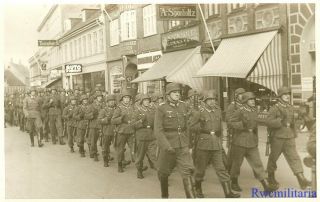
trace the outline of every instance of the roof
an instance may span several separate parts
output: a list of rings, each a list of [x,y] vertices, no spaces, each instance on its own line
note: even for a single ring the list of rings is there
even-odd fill
[[[4,79],[8,86],[25,86],[24,82],[23,82],[18,78],[15,76],[16,75],[9,70],[7,68],[4,73]]]
[[[26,85],[27,82],[29,77],[29,71],[27,67],[21,64],[17,64],[12,62],[8,62],[10,63],[6,65],[5,74],[6,74],[5,77],[8,76],[8,78],[10,78],[14,84],[19,84],[20,86],[21,82],[23,85]],[[9,82],[8,85],[10,85]],[[12,78],[13,77],[15,78]],[[19,81],[16,81],[17,80]]]
[[[62,36],[59,38],[62,39],[69,35],[75,31],[89,24],[99,17],[100,15],[100,11],[97,11],[97,12],[91,15],[90,18],[88,18],[85,22],[81,21],[75,25],[74,26],[73,28],[72,28],[68,31]]]
[[[58,6],[59,5],[53,5],[50,9],[46,15],[37,29],[38,33],[40,31],[47,21],[51,16],[53,14],[55,10]]]

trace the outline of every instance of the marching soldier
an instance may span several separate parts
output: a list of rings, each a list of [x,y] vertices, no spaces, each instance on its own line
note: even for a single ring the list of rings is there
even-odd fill
[[[68,145],[70,148],[70,152],[73,153],[74,151],[74,147],[73,149],[74,144],[74,140],[76,132],[76,121],[73,117],[73,115],[76,109],[77,104],[77,100],[75,96],[70,96],[70,104],[66,107],[65,107],[63,111],[63,115],[62,115],[65,122],[67,128],[68,140]]]
[[[90,158],[94,158],[94,161],[98,161],[98,156],[97,143],[99,136],[101,132],[101,126],[98,120],[98,116],[100,111],[102,108],[102,101],[103,97],[101,92],[97,92],[94,96],[95,99],[91,105],[90,104],[88,108],[86,111],[84,118],[88,120],[89,120],[89,137],[88,142],[90,153]]]
[[[25,97],[25,93],[23,93],[19,96],[18,105],[18,109],[19,123],[19,127],[21,131],[24,131],[25,129],[24,127],[25,123],[25,119],[23,111],[23,101]]]
[[[227,141],[228,147],[227,161],[227,165],[226,167],[229,173],[230,173],[231,166],[232,160],[231,155],[232,157],[232,146],[231,139],[232,141],[232,136],[235,135],[234,132],[233,128],[231,127],[230,120],[232,116],[235,112],[238,109],[242,107],[242,103],[241,102],[243,93],[245,93],[245,91],[243,88],[239,88],[235,90],[234,95],[234,101],[229,104],[226,111],[226,119],[228,131],[227,132],[228,137],[227,135],[228,143]]]
[[[255,106],[255,95],[251,92],[243,93],[243,97],[242,102],[243,106],[236,111],[230,120],[231,127],[235,129],[234,134],[232,141],[232,165],[230,174],[232,183],[231,188],[235,191],[242,191],[238,183],[238,177],[240,173],[240,168],[245,157],[252,168],[255,176],[261,183],[265,191],[273,191],[277,189],[276,187],[270,185],[266,179],[267,178],[260,156],[258,148],[258,125],[257,121],[258,115]]]
[[[100,111],[98,118],[99,121],[102,126],[102,154],[104,161],[104,167],[109,167],[110,155],[110,146],[113,140],[115,127],[112,123],[111,125],[111,119],[116,108],[116,106],[115,102],[116,98],[115,95],[109,95],[106,97],[106,101],[107,105],[101,110]]]
[[[195,128],[193,127],[200,123],[200,133],[195,135],[198,135],[196,143],[195,166],[195,184],[196,194],[198,198],[204,198],[201,185],[204,177],[208,162],[212,163],[215,169],[223,188],[224,192],[226,198],[237,198],[241,196],[232,192],[230,184],[230,177],[223,163],[222,156],[222,146],[221,142],[222,134],[222,117],[220,108],[217,104],[217,100],[218,96],[215,90],[210,90],[205,93],[204,99],[204,106],[198,111],[194,111],[190,119],[190,128]]]
[[[151,97],[145,94],[140,96],[141,105],[137,108],[135,118],[136,118],[135,122],[137,146],[137,158],[136,162],[137,174],[137,178],[141,179],[144,178],[142,173],[144,168],[143,165],[143,161],[146,154],[148,155],[148,158],[152,167],[154,167],[156,160],[156,150],[157,146],[155,137],[153,133],[154,118],[154,114],[155,114],[154,110],[150,105]]]
[[[41,104],[39,99],[36,95],[36,89],[34,88],[32,88],[30,93],[31,93],[30,97],[29,97],[25,100],[23,108],[25,115],[28,120],[28,129],[32,148],[34,145],[34,136],[37,136],[38,146],[38,147],[42,147],[43,145],[41,142],[40,134],[40,130],[42,126],[42,123],[40,114]]]
[[[167,100],[156,109],[154,127],[154,133],[158,142],[160,149],[158,160],[159,165],[158,176],[160,181],[162,198],[168,198],[168,178],[175,166],[177,166],[182,177],[185,193],[187,198],[193,198],[195,197],[193,188],[192,175],[194,169],[191,156],[189,152],[189,139],[187,131],[186,133],[187,125],[187,118],[188,108],[184,102],[180,101],[181,93],[180,85],[176,83],[169,83],[166,87]]]
[[[49,140],[49,130],[50,132],[49,123],[49,109],[45,107],[46,101],[48,100],[49,94],[49,89],[44,89],[43,92],[43,97],[41,92],[40,94],[42,102],[41,111],[41,117],[43,125],[42,129],[43,131],[43,137],[45,138],[45,142],[48,142]]]
[[[77,144],[79,148],[79,152],[81,157],[85,157],[85,153],[84,146],[85,136],[87,135],[88,131],[88,120],[85,120],[84,117],[88,107],[88,98],[86,95],[82,95],[79,100],[80,100],[81,105],[76,108],[73,114],[73,117],[76,121],[76,125],[77,125],[76,129],[77,139]]]
[[[56,144],[56,136],[57,138],[58,136],[60,145],[65,145],[64,141],[63,140],[63,135],[62,116],[61,118],[62,111],[61,107],[62,107],[60,98],[58,94],[57,95],[57,91],[54,87],[51,89],[51,93],[53,93],[48,97],[46,102],[44,104],[44,108],[46,108],[48,109],[50,134],[51,134],[53,144]]]
[[[10,94],[8,99],[6,100],[5,107],[7,118],[7,122],[11,125],[9,126],[13,126],[14,118],[14,110],[15,106],[14,95],[12,94]]]
[[[292,171],[297,178],[301,189],[305,189],[306,187],[311,185],[311,182],[306,179],[303,173],[303,169],[302,165],[301,160],[297,152],[296,147],[295,139],[297,136],[295,129],[294,114],[293,107],[290,103],[290,98],[291,90],[287,87],[282,87],[278,89],[278,95],[279,99],[277,103],[270,109],[269,114],[267,120],[267,125],[271,132],[271,140],[270,142],[271,152],[268,159],[267,169],[268,171],[268,179],[271,184],[278,187],[279,185],[275,178],[275,173],[277,166],[277,161],[281,154],[283,153]]]
[[[155,107],[156,108],[162,103],[164,102],[163,95],[160,93],[154,93],[152,97],[152,102],[151,106]]]
[[[123,167],[126,165],[123,165],[125,146],[127,144],[129,145],[131,156],[134,151],[134,126],[132,125],[134,121],[135,117],[134,116],[134,108],[132,104],[131,105],[132,96],[128,91],[124,91],[121,95],[120,98],[120,102],[115,111],[111,120],[112,125],[113,124],[118,125],[117,131],[118,130],[116,146],[117,155],[118,163],[118,172],[122,173],[123,171],[124,173]]]

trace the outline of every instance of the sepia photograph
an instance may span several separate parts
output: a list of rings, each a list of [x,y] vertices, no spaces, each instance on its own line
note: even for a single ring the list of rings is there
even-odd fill
[[[287,3],[277,2],[270,3],[237,1],[179,2],[163,3],[159,1],[123,3],[113,1],[66,3],[56,2],[30,3],[26,2],[2,4],[3,30],[3,133],[3,199],[179,199],[228,198],[239,199],[282,198],[317,198],[316,147],[316,45],[319,5],[316,1]]]

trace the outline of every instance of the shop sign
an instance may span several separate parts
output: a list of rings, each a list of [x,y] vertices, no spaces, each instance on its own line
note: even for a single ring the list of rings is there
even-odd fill
[[[54,69],[56,70],[51,70],[50,72],[49,79],[51,80],[55,80],[61,78],[62,74],[62,70],[60,70]]]
[[[193,26],[195,27],[191,27],[184,29],[179,30],[172,32],[165,33],[161,35],[161,43],[163,52],[167,52],[184,49],[192,48],[197,46],[200,44],[199,27],[197,26]]]
[[[82,65],[80,64],[69,64],[65,65],[65,72],[68,73],[81,73],[82,71]]]
[[[137,52],[137,42],[136,40],[132,40],[130,41],[126,41],[121,43],[121,55],[129,55],[136,54]]]
[[[148,69],[149,68],[162,56],[162,52],[160,51],[154,51],[156,52],[151,52],[138,55],[137,56],[137,64],[138,70],[144,69]]]
[[[59,46],[59,44],[57,40],[38,40],[38,46]]]
[[[161,4],[157,5],[157,12],[158,20],[196,20],[197,18],[197,8],[196,4]]]

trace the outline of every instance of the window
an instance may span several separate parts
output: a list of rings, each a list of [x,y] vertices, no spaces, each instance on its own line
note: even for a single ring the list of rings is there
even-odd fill
[[[77,46],[77,42],[78,41],[74,40],[74,54],[75,58],[73,59],[78,59],[78,55],[77,52],[78,54]]]
[[[78,53],[80,59],[82,56],[82,49],[81,36],[78,40]]]
[[[71,60],[75,59],[73,57],[73,42],[71,41],[69,46],[70,54],[70,60]]]
[[[129,11],[125,11],[120,15],[121,31],[121,40],[123,41],[125,40],[136,39],[136,12],[135,10],[131,10]]]
[[[99,43],[99,48],[100,52],[104,52],[104,40],[103,31],[101,28],[99,31],[99,41],[98,45]]]
[[[218,15],[220,14],[220,4],[208,4],[207,7],[206,12],[206,16],[207,18],[211,16]]]
[[[115,46],[113,45],[119,44],[119,21],[120,20],[116,19],[110,22],[110,46]]]
[[[90,56],[92,53],[92,46],[91,42],[92,44],[91,38],[91,34],[88,34],[88,47],[87,45],[88,49],[88,55]]]
[[[156,8],[155,4],[151,4],[153,5],[149,5],[143,8],[143,20],[144,32],[144,36],[148,36],[153,35],[157,33],[156,28]]]
[[[69,61],[68,56],[68,44],[65,44],[64,49],[65,62],[68,62]]]
[[[97,32],[95,32],[97,31],[93,32],[93,54],[96,54],[98,51],[97,36]]]
[[[169,21],[169,30],[175,27],[180,25],[181,23],[181,21],[176,21],[178,20],[174,21]]]
[[[233,4],[228,4],[228,11],[229,13],[234,11],[237,10],[242,9],[246,7],[246,4],[240,3],[231,3]]]
[[[86,36],[84,36],[82,37],[83,47],[83,55],[85,58],[87,54],[86,50],[87,52],[86,46],[87,48],[86,43]]]

